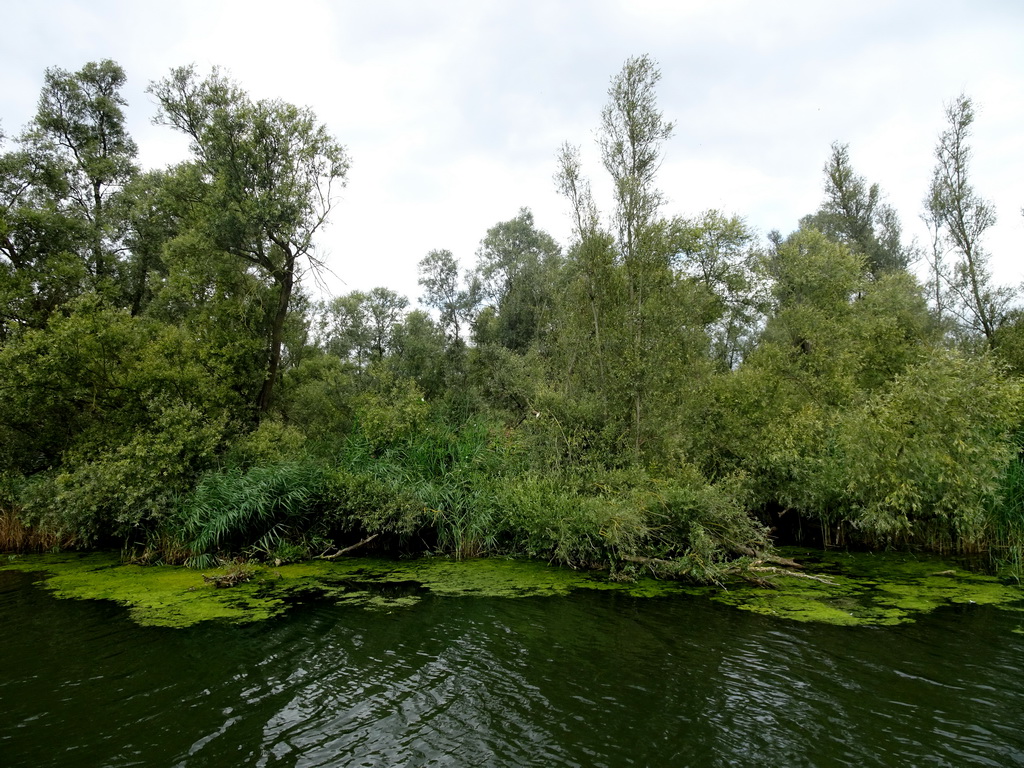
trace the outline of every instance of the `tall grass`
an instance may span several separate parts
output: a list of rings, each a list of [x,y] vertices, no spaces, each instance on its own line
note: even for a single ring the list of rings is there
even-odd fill
[[[325,480],[324,470],[315,464],[303,463],[287,463],[252,468],[246,471],[235,469],[205,474],[189,497],[184,500],[179,509],[179,522],[191,554],[186,562],[190,567],[206,568],[214,563],[219,551],[234,548],[248,548],[267,553],[287,542],[309,524],[309,519],[321,498]]]
[[[394,492],[414,498],[421,507],[424,529],[435,539],[436,550],[459,557],[471,557],[494,551],[500,532],[495,522],[493,496],[488,490],[489,477],[507,470],[510,457],[484,423],[470,422],[458,428],[438,421],[376,454],[370,444],[356,436],[345,443],[337,460],[347,470],[371,475]]]
[[[20,553],[41,552],[73,548],[77,543],[75,538],[71,535],[37,526],[26,525],[19,517],[16,506],[12,504],[0,504],[0,552],[16,552]]]
[[[992,519],[992,555],[998,569],[1018,581],[1024,581],[1024,461],[1019,454],[1010,464],[1003,478],[1003,485],[999,503],[995,507]]]

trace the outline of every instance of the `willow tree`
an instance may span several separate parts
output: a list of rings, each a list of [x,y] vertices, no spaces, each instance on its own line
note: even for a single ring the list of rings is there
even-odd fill
[[[599,143],[603,164],[613,181],[615,206],[613,222],[628,300],[627,319],[630,338],[624,352],[626,386],[631,404],[632,439],[634,451],[639,452],[642,441],[645,405],[655,393],[651,390],[661,373],[655,370],[661,356],[654,347],[663,345],[657,334],[655,317],[665,308],[666,290],[672,283],[664,225],[659,215],[664,199],[654,180],[661,163],[662,144],[672,136],[673,125],[665,120],[656,103],[656,87],[661,75],[654,61],[646,56],[628,58],[619,74],[613,78],[608,94],[609,100],[602,113]]]
[[[122,264],[125,223],[124,187],[139,173],[135,164],[136,146],[126,130],[121,91],[126,79],[123,69],[113,61],[89,62],[76,73],[57,68],[47,68],[36,114],[18,140],[19,148],[0,157],[0,316],[14,326],[41,327],[56,307],[83,291],[99,290],[114,297]],[[8,336],[7,328],[0,330],[0,338]]]
[[[996,214],[991,204],[980,197],[969,181],[970,146],[968,142],[975,116],[973,104],[968,97],[962,95],[946,108],[948,126],[940,135],[935,151],[936,163],[926,203],[926,218],[933,227],[938,241],[933,256],[933,276],[938,297],[945,287],[947,305],[969,332],[982,336],[990,346],[994,346],[997,330],[1010,298],[1009,292],[993,284],[989,264],[989,255],[982,246],[983,235],[996,223]],[[952,269],[942,269],[943,244],[953,255]]]
[[[602,161],[612,180],[614,207],[606,225],[602,225],[587,182],[582,176],[578,151],[568,144],[561,149],[556,184],[572,207],[575,240],[567,256],[561,340],[568,368],[582,391],[596,396],[606,423],[601,432],[617,435],[616,455],[654,453],[675,439],[670,422],[678,419],[687,394],[678,382],[695,371],[693,364],[707,353],[706,320],[694,311],[697,285],[674,270],[673,261],[678,244],[674,225],[660,214],[665,199],[655,183],[664,145],[674,130],[658,108],[655,93],[661,74],[649,56],[630,58],[611,82],[597,137]]]
[[[865,257],[865,266],[875,278],[887,272],[903,270],[907,268],[910,253],[901,243],[901,224],[894,208],[884,202],[878,184],[869,185],[864,177],[855,173],[850,160],[848,144],[832,143],[832,152],[824,168],[826,198],[817,212],[801,221],[802,226],[816,228],[835,241],[845,245]]]
[[[543,336],[546,324],[550,323],[554,277],[560,262],[560,248],[549,234],[535,226],[533,215],[528,208],[522,208],[514,219],[496,224],[488,230],[477,252],[476,274],[479,279],[483,300],[489,304],[496,316],[496,341],[507,348],[522,353]]]
[[[191,66],[174,69],[168,77],[151,85],[149,91],[159,102],[158,122],[172,126],[187,135],[203,181],[202,198],[196,202],[203,210],[207,234],[216,248],[237,258],[272,286],[275,297],[268,314],[266,329],[266,374],[255,405],[261,414],[268,409],[280,368],[285,325],[294,288],[304,261],[316,269],[320,266],[313,240],[326,222],[336,200],[337,190],[345,184],[349,163],[348,154],[311,111],[277,100],[255,100],[216,70],[202,80]]]

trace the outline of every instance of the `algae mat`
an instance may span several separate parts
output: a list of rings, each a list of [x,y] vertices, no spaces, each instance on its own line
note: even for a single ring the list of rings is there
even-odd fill
[[[305,597],[325,598],[370,609],[396,610],[414,604],[428,594],[452,597],[469,596],[512,597],[565,595],[577,589],[612,589],[647,596],[680,594],[678,584],[647,579],[628,585],[612,583],[598,575],[552,567],[539,563],[493,558],[459,561],[435,557],[404,561],[352,558],[333,562],[319,561],[275,567],[251,566],[252,579],[230,588],[218,588],[203,577],[227,575],[227,569],[192,570],[183,567],[124,565],[115,553],[63,554],[7,556],[0,560],[0,569],[13,569],[40,574],[39,582],[60,598],[113,600],[127,607],[132,618],[143,625],[183,627],[207,620],[250,622],[272,618]]]
[[[997,578],[934,556],[892,552],[860,553],[784,548],[779,553],[802,564],[805,570],[771,574],[777,589],[740,589],[722,591],[712,596],[714,600],[757,613],[800,621],[847,625],[893,625],[912,621],[919,615],[947,605],[989,605],[1024,613],[1024,590]]]
[[[40,574],[40,582],[60,598],[109,599],[126,606],[132,618],[139,624],[180,628],[208,620],[254,622],[277,616],[303,598],[327,599],[371,610],[402,610],[429,595],[449,597],[538,597],[566,595],[576,590],[612,590],[636,597],[657,598],[699,596],[740,609],[785,619],[847,625],[889,625],[913,621],[916,616],[947,604],[988,604],[1024,613],[1024,593],[1020,588],[936,558],[894,554],[852,554],[788,549],[783,553],[805,564],[805,570],[791,574],[776,572],[766,574],[777,588],[758,588],[741,583],[722,588],[696,587],[644,578],[627,583],[609,581],[605,575],[554,567],[542,563],[493,558],[459,561],[436,557],[402,561],[356,558],[270,567],[254,567],[251,581],[220,590],[202,576],[224,575],[224,569],[190,570],[182,567],[125,565],[116,555],[103,553],[6,556],[0,560],[0,567]]]

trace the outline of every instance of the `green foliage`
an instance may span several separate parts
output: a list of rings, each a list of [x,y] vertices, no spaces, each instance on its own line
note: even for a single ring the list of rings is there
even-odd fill
[[[313,442],[328,442],[343,439],[355,422],[355,401],[358,383],[351,365],[332,355],[319,355],[308,358],[286,373],[277,407],[291,426]]]
[[[273,418],[264,418],[256,429],[235,438],[223,458],[223,463],[228,467],[247,469],[252,467],[282,464],[303,457],[307,437],[304,432],[292,425]]]
[[[224,423],[212,422],[192,405],[164,402],[151,404],[151,420],[122,444],[97,451],[91,447],[82,453],[74,450],[65,453],[63,467],[54,473],[44,473],[40,479],[47,492],[44,498],[34,497],[25,506],[23,519],[42,529],[73,536],[80,543],[93,543],[109,534],[125,538],[142,528],[160,524],[174,509],[175,496],[188,488],[199,469],[211,463],[223,437]]]
[[[868,186],[865,179],[854,172],[849,155],[849,146],[837,142],[832,144],[832,153],[824,168],[826,199],[816,213],[801,220],[801,228],[817,229],[836,242],[844,244],[864,259],[866,268],[875,279],[885,274],[905,270],[909,261],[909,251],[901,243],[901,226],[895,210],[884,202],[877,183]]]
[[[501,512],[501,523],[513,551],[532,557],[541,557],[574,566],[604,566],[627,572],[643,566],[658,575],[682,576],[701,582],[718,581],[737,555],[751,555],[767,546],[766,531],[746,514],[740,482],[708,483],[694,468],[683,465],[666,477],[658,478],[637,469],[599,473],[593,476],[575,478],[534,472],[497,482],[494,492]]]
[[[688,295],[691,304],[696,304],[687,314],[707,329],[711,343],[711,356],[724,370],[730,370],[738,364],[753,345],[755,332],[763,313],[764,300],[754,270],[757,253],[754,247],[754,234],[740,218],[727,218],[717,211],[710,209],[692,221],[676,219],[670,223],[668,237],[670,241],[674,269],[704,290],[691,290]]]
[[[125,536],[136,527],[158,520],[167,513],[172,495],[187,487],[197,473],[210,464],[230,428],[235,398],[215,359],[186,332],[107,307],[99,297],[87,295],[68,306],[68,315],[54,319],[46,329],[26,331],[0,349],[0,405],[5,415],[0,428],[4,438],[3,460],[6,471],[33,478],[29,486],[35,489],[24,505],[26,520],[70,534],[85,544],[110,535]]]
[[[359,471],[340,468],[327,473],[324,491],[325,521],[328,528],[344,533],[372,534],[377,533],[393,534],[402,537],[409,537],[424,525],[424,507],[411,492],[365,471]]]
[[[489,340],[517,352],[524,352],[533,344],[541,340],[551,323],[553,278],[559,265],[560,248],[549,234],[535,227],[532,213],[524,207],[514,219],[500,223],[489,229],[478,250],[476,271],[482,296],[493,312],[494,326],[485,339],[476,327],[473,335],[478,342]]]
[[[640,552],[649,532],[642,508],[628,503],[625,499],[609,493],[584,493],[563,476],[531,472],[512,478],[503,478],[494,485],[495,502],[498,507],[511,551],[529,557],[542,558],[577,567],[600,566]]]
[[[413,379],[429,401],[443,394],[445,374],[445,340],[443,332],[425,312],[418,310],[413,310],[406,315],[403,321],[394,327],[392,335],[392,343],[393,353],[388,363],[397,376]]]
[[[1002,479],[1001,491],[998,502],[993,509],[992,520],[993,559],[1003,572],[1008,574],[1019,582],[1024,581],[1024,462],[1021,455],[1021,437],[1019,433],[1016,437],[1017,454],[1010,462]]]
[[[463,557],[478,555],[493,548],[496,532],[493,523],[494,508],[488,502],[486,491],[486,478],[508,468],[506,463],[510,458],[485,424],[470,422],[457,429],[440,423],[431,424],[413,434],[405,441],[386,450],[380,457],[375,474],[396,489],[405,489],[414,496],[424,509],[438,549]]]
[[[420,390],[412,379],[399,379],[387,368],[380,366],[371,369],[370,375],[374,385],[355,399],[356,420],[362,437],[377,450],[414,434],[423,422],[429,410]]]
[[[435,250],[429,252],[419,263],[419,284],[425,290],[420,302],[437,311],[439,315],[439,323],[450,344],[458,345],[462,340],[462,329],[470,320],[479,301],[480,286],[478,282],[467,277],[465,283],[460,285],[458,270],[458,262],[449,250]]]
[[[1001,481],[1015,450],[1011,437],[1020,421],[1021,395],[1018,383],[1006,380],[987,358],[968,358],[951,353],[937,354],[906,370],[886,391],[878,393],[859,410],[851,412],[841,434],[850,497],[855,502],[853,521],[861,530],[892,538],[936,517],[960,547],[975,548],[983,542],[987,533],[988,515],[999,497]]]
[[[970,182],[971,149],[968,143],[975,117],[974,104],[966,95],[961,94],[945,109],[948,126],[940,135],[935,151],[936,163],[926,201],[927,220],[932,226],[936,241],[931,264],[938,310],[948,312],[955,317],[961,330],[970,336],[983,339],[991,347],[995,345],[996,332],[1006,313],[1015,291],[993,284],[989,256],[982,243],[985,232],[996,223],[996,214],[992,205],[977,194]]]
[[[187,563],[192,567],[209,567],[218,553],[245,549],[269,554],[288,544],[309,527],[309,521],[314,512],[322,503],[326,476],[319,466],[306,463],[291,463],[207,473],[202,477],[192,493],[183,500],[179,510],[177,523],[183,533],[191,554]]]
[[[221,556],[261,557],[281,563],[366,545],[467,556],[508,553],[608,568],[623,579],[640,570],[710,582],[771,548],[763,522],[819,526],[823,540],[973,549],[996,543],[1003,558],[1021,560],[1020,468],[1010,436],[1021,428],[1019,383],[977,350],[982,335],[1014,374],[1024,368],[1018,319],[991,287],[977,243],[993,216],[962,179],[973,112],[967,99],[951,107],[928,207],[936,239],[932,318],[919,283],[905,271],[898,222],[877,191],[852,171],[846,146],[834,145],[823,208],[764,252],[742,219],[711,210],[693,217],[667,216],[656,176],[672,126],[656,107],[657,66],[646,56],[631,58],[612,81],[597,138],[615,207],[603,224],[573,146],[562,147],[556,183],[570,205],[574,232],[565,254],[526,209],[485,232],[473,271],[463,276],[451,251],[432,251],[418,264],[424,312],[387,288],[357,291],[316,304],[301,286],[302,265],[319,266],[314,242],[348,173],[348,155],[307,109],[251,97],[216,70],[204,80],[186,66],[151,87],[162,120],[190,138],[194,158],[166,171],[139,174],[121,113],[124,73],[112,61],[89,65],[76,74],[48,70],[39,111],[15,151],[0,156],[0,520],[11,542],[32,524],[33,541],[144,544],[143,557],[206,564]],[[966,351],[953,355],[944,348],[950,313],[961,315]],[[955,270],[940,268],[947,245],[955,255]]]
[[[199,173],[193,176],[195,194],[191,200],[201,232],[221,251],[241,261],[246,268],[254,271],[269,288],[273,297],[267,309],[263,335],[267,349],[261,387],[254,404],[261,414],[268,411],[281,364],[286,324],[301,259],[309,259],[316,265],[313,238],[326,221],[335,201],[336,189],[345,184],[349,163],[347,153],[310,111],[278,100],[254,100],[216,69],[205,79],[200,79],[192,66],[178,68],[148,88],[160,105],[158,120],[188,136]]]

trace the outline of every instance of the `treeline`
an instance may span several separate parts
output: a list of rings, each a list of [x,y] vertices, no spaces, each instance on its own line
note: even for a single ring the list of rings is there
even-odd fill
[[[991,552],[1019,563],[1024,541],[1019,457],[1024,329],[1012,292],[992,284],[982,240],[995,214],[969,185],[971,102],[962,96],[947,109],[948,127],[937,139],[935,177],[922,188],[934,239],[927,251],[903,243],[898,216],[853,168],[847,145],[835,144],[825,168],[825,200],[792,234],[761,240],[741,219],[712,210],[691,217],[667,214],[656,175],[672,127],[656,106],[657,66],[640,56],[613,78],[598,132],[602,163],[614,186],[614,208],[598,211],[575,146],[561,147],[556,178],[574,227],[565,248],[537,227],[528,208],[485,232],[473,269],[463,274],[452,252],[433,250],[419,262],[420,308],[385,287],[314,302],[300,279],[319,268],[314,242],[347,178],[348,154],[311,112],[280,101],[255,101],[221,73],[182,68],[150,86],[160,122],[190,139],[191,160],[161,171],[142,171],[124,126],[121,67],[108,60],[75,72],[47,69],[37,114],[0,162],[0,548],[119,546],[138,560],[206,564],[221,556],[261,557],[277,562],[356,551],[512,554],[605,568],[625,577],[641,569],[711,581],[770,556],[772,540]],[[920,258],[929,266],[923,283],[907,267]]]

